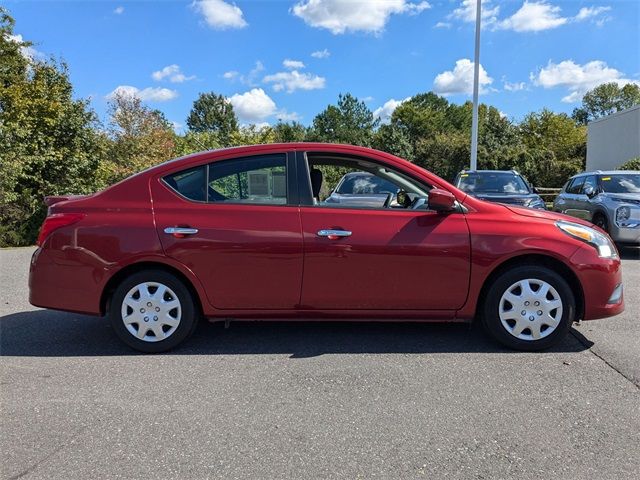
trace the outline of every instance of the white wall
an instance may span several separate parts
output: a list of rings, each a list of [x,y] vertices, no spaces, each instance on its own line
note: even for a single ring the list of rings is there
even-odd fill
[[[587,171],[598,170],[612,170],[629,160],[636,157],[640,157],[640,104],[594,121],[588,124],[587,154]]]

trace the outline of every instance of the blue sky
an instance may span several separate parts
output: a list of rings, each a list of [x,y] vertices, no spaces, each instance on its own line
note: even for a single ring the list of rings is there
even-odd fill
[[[13,1],[3,2],[16,20],[16,34],[35,43],[35,54],[65,59],[69,66],[77,97],[91,97],[93,106],[103,118],[110,93],[117,89],[139,96],[151,106],[162,110],[180,129],[198,92],[213,91],[229,97],[243,123],[273,123],[280,119],[295,119],[307,124],[342,92],[350,92],[364,101],[384,119],[398,103],[416,93],[433,90],[460,104],[469,98],[472,77],[475,0],[411,0],[358,1],[346,0],[246,1],[203,0],[195,1]],[[571,113],[585,91],[604,81],[640,82],[640,1],[616,1],[484,1],[481,61],[482,101],[493,105],[515,120],[530,111],[546,107]]]

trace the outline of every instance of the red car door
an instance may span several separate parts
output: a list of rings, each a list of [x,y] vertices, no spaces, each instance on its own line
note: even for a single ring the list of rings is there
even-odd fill
[[[299,303],[303,262],[302,239],[293,160],[288,158],[286,151],[217,161],[184,171],[173,173],[151,182],[157,231],[166,254],[182,263],[194,272],[204,286],[210,304],[219,309],[291,309]]]
[[[301,304],[303,308],[319,309],[432,310],[454,310],[463,307],[467,297],[470,274],[470,239],[468,227],[463,213],[442,214],[433,211],[389,208],[350,208],[344,205],[336,207],[316,199],[300,209],[305,248],[304,271]],[[306,162],[299,158],[299,171],[307,168]],[[307,183],[313,189],[313,179]]]

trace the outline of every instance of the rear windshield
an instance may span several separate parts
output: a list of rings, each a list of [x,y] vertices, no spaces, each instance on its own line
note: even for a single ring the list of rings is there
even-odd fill
[[[458,177],[457,187],[466,192],[471,193],[486,193],[525,194],[530,193],[529,188],[522,178],[518,175],[510,172],[488,172],[486,173],[463,173]]]
[[[640,174],[615,174],[611,175],[606,175],[601,177],[601,186],[604,191],[610,193],[640,193]]]

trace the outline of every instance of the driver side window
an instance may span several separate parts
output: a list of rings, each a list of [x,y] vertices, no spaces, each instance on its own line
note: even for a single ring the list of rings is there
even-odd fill
[[[323,207],[336,208],[377,209],[383,208],[400,209],[414,208],[418,200],[427,198],[429,188],[413,179],[384,165],[373,162],[367,159],[325,156],[321,154],[307,154],[307,161],[309,169],[309,177],[314,205]],[[424,199],[419,205],[424,205]]]

